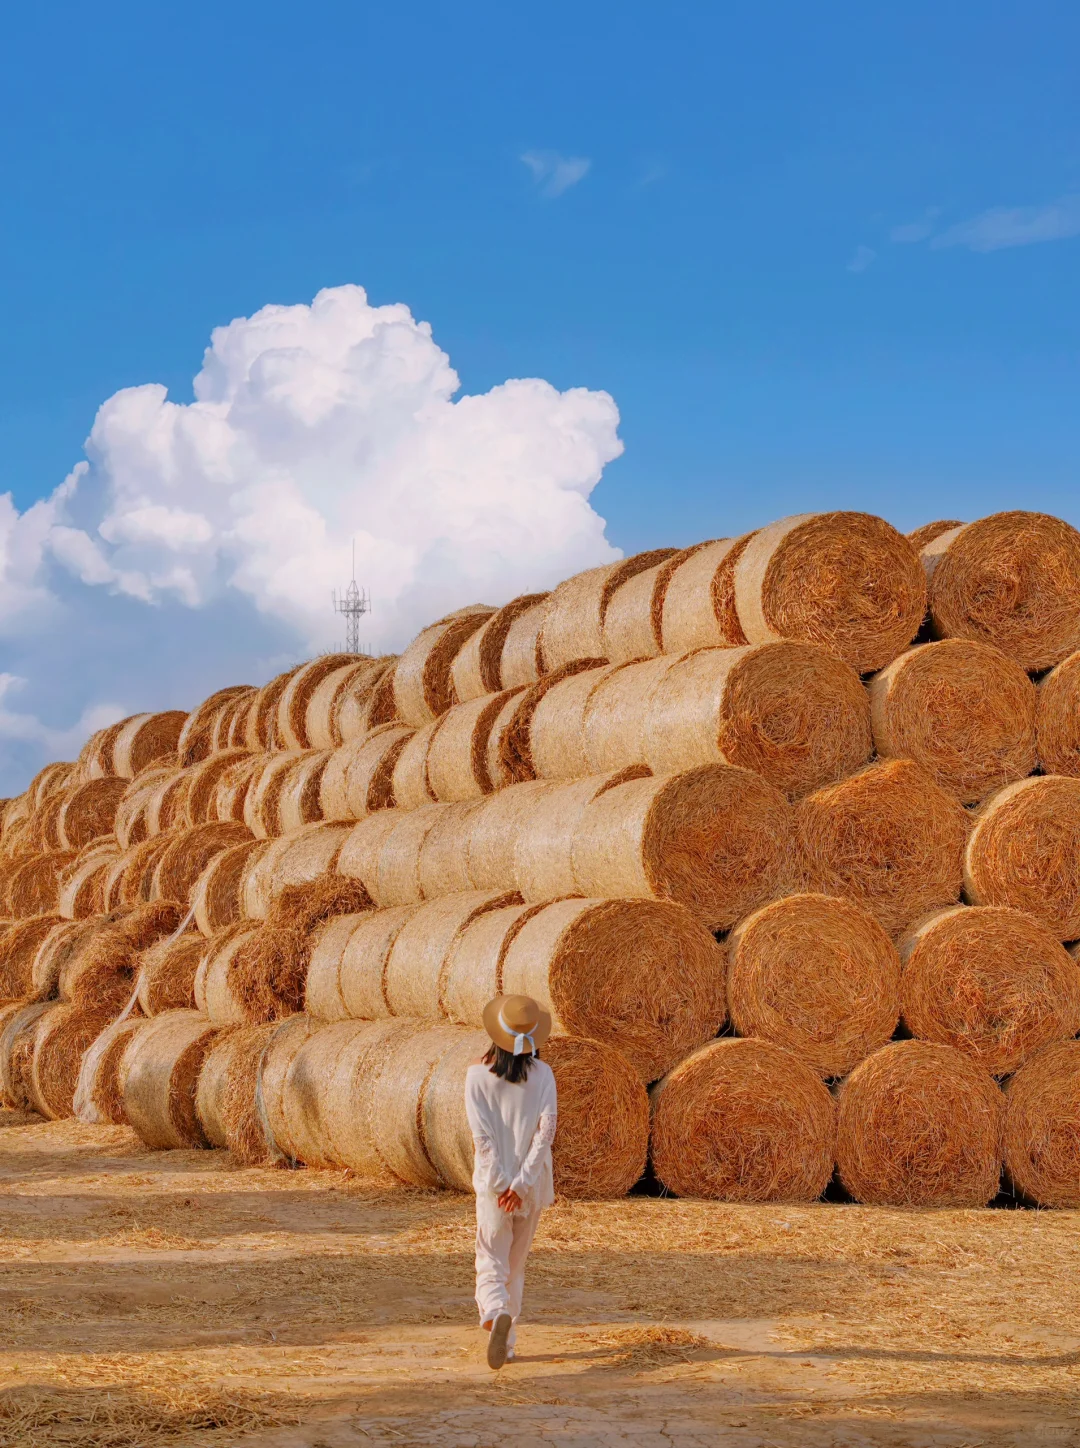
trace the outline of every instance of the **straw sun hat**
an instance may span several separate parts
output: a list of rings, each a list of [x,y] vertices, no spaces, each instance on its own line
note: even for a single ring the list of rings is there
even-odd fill
[[[537,1053],[551,1032],[551,1017],[532,998],[521,995],[507,995],[494,998],[483,1008],[483,1025],[495,1045],[515,1055]]]

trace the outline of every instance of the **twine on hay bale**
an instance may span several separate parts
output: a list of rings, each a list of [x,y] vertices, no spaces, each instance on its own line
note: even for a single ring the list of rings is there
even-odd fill
[[[77,860],[77,851],[63,850],[53,852],[29,859],[15,868],[9,877],[6,894],[7,914],[14,919],[23,919],[39,915],[57,913],[62,885],[67,869]]]
[[[186,711],[173,710],[160,713],[137,716],[127,721],[116,737],[113,747],[114,770],[116,774],[132,780],[150,766],[160,761],[172,761],[176,759],[179,741],[187,716]]]
[[[225,1128],[223,1110],[230,1075],[234,1067],[240,1041],[238,1039],[243,1028],[235,1026],[219,1030],[201,1064],[195,1090],[195,1112],[202,1131],[211,1146],[221,1149],[227,1148],[227,1136]]]
[[[812,1202],[820,1197],[832,1176],[837,1118],[831,1095],[816,1073],[795,1055],[770,1042],[753,1039],[724,1039],[707,1044],[679,1063],[652,1090],[652,1163],[658,1179],[675,1195],[747,1202]]]
[[[796,806],[796,828],[806,890],[848,898],[868,909],[893,936],[930,910],[959,902],[969,819],[956,797],[943,790],[919,765],[905,759],[875,763],[846,780],[825,787],[806,797]]]
[[[1037,692],[1018,663],[990,645],[964,639],[948,639],[911,648],[868,682],[874,740],[879,756],[913,759],[964,803],[975,803],[992,790],[1031,773],[1036,763],[1035,733]]]
[[[592,667],[547,677],[537,688],[535,701],[520,736],[519,748],[509,755],[502,782],[507,783],[536,777],[555,780],[569,780],[604,771],[589,767],[585,743],[585,714],[594,693],[613,674],[623,672],[623,666],[589,661]]]
[[[244,825],[234,822],[209,822],[177,833],[158,859],[153,874],[152,893],[155,898],[190,903],[193,890],[202,872],[213,859],[230,848],[250,841],[251,835]]]
[[[214,856],[205,867],[192,888],[190,898],[197,928],[207,938],[223,928],[240,920],[243,914],[243,895],[247,872],[269,847],[269,841],[249,840],[229,848]]]
[[[509,944],[525,920],[545,906],[517,904],[492,909],[473,918],[457,935],[446,955],[440,988],[440,1001],[444,1014],[454,1023],[474,1026],[483,1019],[483,1009],[486,1003],[501,993],[502,966]]]
[[[175,902],[159,901],[140,906],[81,937],[78,947],[62,962],[57,985],[63,998],[88,1009],[101,1005],[116,1010],[130,997],[141,953],[155,943],[177,931],[184,919],[184,908]]]
[[[451,666],[451,680],[455,701],[462,703],[500,691],[505,687],[502,682],[502,655],[512,626],[524,615],[547,599],[546,593],[519,596],[493,613],[484,624],[469,637],[459,651]]]
[[[1080,1208],[1080,1042],[1070,1041],[1053,1044],[1034,1055],[1005,1085],[1004,1168],[1013,1190],[1026,1200],[1042,1207]]]
[[[490,812],[499,824],[508,819],[511,827],[490,843],[507,857],[503,873],[528,901],[547,901],[561,896],[588,893],[580,888],[574,869],[573,848],[577,830],[589,804],[602,793],[646,771],[620,771],[548,787],[522,799],[520,809],[512,810],[509,801],[512,791],[505,791],[506,804],[496,808],[500,795],[484,806],[470,832],[469,862],[472,873],[472,850]],[[486,833],[490,839],[490,824]]]
[[[911,531],[906,535],[917,551],[921,551],[925,546],[943,534],[964,526],[962,520],[935,520],[922,525]]]
[[[107,1006],[60,1003],[49,1005],[36,1024],[28,1082],[30,1098],[38,1112],[52,1119],[66,1119],[73,1115],[75,1093],[84,1054],[110,1021],[112,1012]]]
[[[264,754],[261,763],[252,776],[244,796],[243,821],[250,833],[257,838],[274,838],[282,833],[279,827],[277,810],[279,798],[289,772],[305,756],[300,752],[283,752]]]
[[[322,819],[332,821],[362,819],[371,813],[394,807],[393,777],[396,764],[404,748],[415,732],[405,726],[383,725],[371,733],[350,740],[332,753],[320,780],[319,805]]]
[[[129,1042],[122,1059],[120,1077],[124,1112],[129,1122],[145,1144],[155,1149],[202,1148],[209,1144],[196,1114],[195,1091],[203,1061],[217,1033],[217,1027],[191,1011],[174,1011],[146,1021]]]
[[[207,949],[206,939],[200,934],[187,933],[175,938],[167,938],[150,946],[141,956],[137,971],[138,1002],[145,1016],[155,1016],[171,1010],[195,1008],[194,982],[198,968]]]
[[[663,652],[679,654],[698,647],[728,647],[745,645],[748,641],[739,620],[735,596],[735,568],[747,545],[756,534],[752,532],[737,538],[711,541],[689,550],[674,570],[666,588],[661,615],[661,639]]]
[[[391,787],[395,806],[403,810],[414,810],[433,802],[435,797],[428,780],[427,765],[428,751],[433,739],[441,728],[446,715],[418,729],[406,743],[398,755],[393,771]]]
[[[495,786],[488,766],[488,747],[495,722],[511,700],[518,699],[523,691],[519,688],[477,697],[455,707],[442,717],[429,742],[425,764],[425,779],[428,795],[438,801],[453,802],[478,798],[491,793]]]
[[[21,1005],[6,1015],[0,1033],[0,1083],[5,1098],[15,1110],[37,1109],[31,1103],[29,1079],[36,1029],[44,1013],[52,1008],[52,1003],[42,1001]]]
[[[253,920],[266,919],[274,900],[288,887],[308,884],[336,868],[339,852],[351,831],[347,823],[316,822],[273,842],[249,866],[245,875],[243,889],[243,906],[246,917]]]
[[[578,659],[603,659],[603,627],[608,606],[617,589],[635,575],[671,557],[675,549],[656,549],[577,574],[559,584],[546,600],[537,653],[542,676]]]
[[[1065,659],[1040,681],[1037,690],[1036,725],[1038,760],[1044,773],[1080,777],[1080,650]]]
[[[747,545],[734,571],[738,615],[749,643],[788,638],[825,645],[861,673],[882,668],[908,646],[920,628],[926,608],[926,581],[912,543],[881,518],[856,511],[800,515],[782,520],[760,531]]]
[[[976,814],[964,859],[964,893],[970,904],[1008,906],[1028,913],[1051,929],[1060,941],[1080,939],[1080,779],[1041,775],[1009,785],[990,796]]]
[[[273,834],[286,835],[310,823],[323,819],[320,804],[321,780],[331,757],[331,750],[308,751],[287,772],[279,790]]]
[[[473,605],[447,616],[423,630],[398,659],[393,671],[393,698],[398,718],[418,729],[440,716],[455,702],[451,674],[455,658],[468,639],[496,612],[486,605]]]
[[[118,806],[126,788],[125,781],[118,779],[100,779],[78,786],[64,797],[57,819],[58,846],[65,849],[79,850],[100,837],[111,835]]]
[[[336,733],[344,743],[396,719],[393,692],[393,679],[397,656],[389,655],[375,660],[370,669],[359,675],[347,685],[342,695],[335,703],[334,725]]]
[[[517,894],[499,892],[466,892],[428,901],[406,920],[393,941],[385,961],[382,980],[382,992],[389,1014],[401,1017],[438,1017],[443,1014],[442,987],[447,956],[456,938],[476,917],[503,906],[520,902]]]
[[[1003,1152],[1004,1097],[990,1074],[966,1056],[946,1045],[906,1039],[885,1046],[862,1062],[838,1090],[837,1164],[841,1182],[857,1201],[875,1205],[976,1207],[987,1204],[998,1193]]]
[[[901,990],[903,1020],[912,1036],[955,1047],[997,1077],[1010,1073],[1042,1046],[1080,1033],[1080,970],[1050,929],[1020,911],[994,906],[956,906],[919,921],[899,944],[904,965]]]
[[[1080,532],[1062,520],[1035,512],[1012,511],[995,514],[944,533],[923,547],[920,555],[929,580],[930,619],[936,636],[976,639],[998,647],[1030,672],[1051,668],[1080,647]]]
[[[421,898],[430,899],[445,895],[474,889],[469,873],[467,846],[474,820],[484,805],[484,800],[470,800],[442,806],[432,828],[426,832],[421,846],[418,873]]]
[[[89,1124],[127,1125],[120,1082],[121,1063],[131,1039],[144,1024],[142,1017],[137,1014],[109,1023],[83,1054],[73,1101],[73,1112],[78,1119]]]
[[[881,925],[865,910],[848,901],[817,894],[797,894],[769,904],[741,923],[728,938],[728,1002],[732,1024],[741,1036],[761,1038],[788,1049],[825,1079],[845,1075],[862,1059],[891,1039],[900,1015],[900,961],[897,950]]]
[[[212,751],[214,725],[219,711],[231,701],[254,693],[252,686],[240,685],[225,688],[214,693],[200,704],[187,716],[177,743],[177,758],[182,767],[191,767],[206,759]]]
[[[33,966],[38,950],[54,929],[65,923],[59,915],[53,914],[35,917],[11,924],[0,938],[0,1001],[10,1001],[29,996],[33,993]]]
[[[530,685],[540,678],[540,632],[543,626],[549,595],[544,595],[541,601],[528,608],[515,618],[510,627],[503,645],[500,661],[500,684],[503,689]]]
[[[182,820],[178,819],[175,823],[192,825],[204,823],[215,816],[214,811],[217,789],[225,774],[235,766],[252,763],[252,757],[246,749],[229,749],[210,756],[185,771],[190,777]]]
[[[721,947],[684,907],[664,901],[574,899],[555,901],[519,919],[507,921],[507,943],[500,959],[498,993],[530,995],[552,1014],[554,1032],[597,1039],[618,1049],[645,1081],[655,1080],[681,1057],[717,1033],[726,1018],[726,961]]]
[[[247,1019],[242,1002],[233,985],[234,966],[241,949],[257,935],[260,926],[249,923],[239,923],[222,930],[209,942],[198,964],[194,981],[195,1009],[218,1025],[242,1024]]]
[[[307,724],[308,707],[312,698],[323,682],[343,669],[349,669],[365,662],[360,655],[348,653],[322,655],[302,666],[290,679],[278,702],[276,728],[278,736],[287,751],[309,750],[314,744],[308,733]]]

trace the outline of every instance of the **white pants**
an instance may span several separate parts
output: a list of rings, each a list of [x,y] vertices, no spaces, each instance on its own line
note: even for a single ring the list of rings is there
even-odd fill
[[[537,1207],[525,1214],[511,1215],[498,1208],[495,1198],[477,1200],[476,1266],[476,1299],[482,1324],[491,1323],[500,1314],[508,1312],[513,1321],[507,1344],[513,1347],[516,1335],[516,1322],[521,1313],[526,1262],[542,1209]]]

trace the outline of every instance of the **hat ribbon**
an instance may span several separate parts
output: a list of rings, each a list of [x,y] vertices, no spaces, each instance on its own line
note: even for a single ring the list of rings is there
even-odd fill
[[[514,1046],[512,1054],[516,1056],[525,1054],[525,1043],[529,1042],[530,1054],[535,1054],[536,1049],[534,1040],[535,1024],[531,1032],[516,1032],[515,1028],[509,1025],[505,1019],[501,1008],[498,1017],[498,1022],[501,1028],[508,1034],[514,1034]]]

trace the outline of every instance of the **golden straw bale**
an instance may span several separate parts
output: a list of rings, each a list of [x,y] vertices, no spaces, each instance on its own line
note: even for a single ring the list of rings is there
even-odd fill
[[[36,808],[28,823],[28,839],[34,851],[50,851],[64,847],[59,828],[60,816],[67,797],[66,791],[48,798]]]
[[[492,792],[495,786],[488,765],[488,748],[494,725],[509,702],[520,697],[523,689],[519,688],[475,697],[450,709],[441,719],[427,747],[425,781],[428,793],[434,799],[447,802],[462,801],[481,797]]]
[[[110,917],[97,916],[76,921],[64,920],[54,926],[40,942],[31,963],[31,985],[27,994],[42,1001],[53,997],[58,993],[60,976],[65,963],[78,951],[89,936],[107,927],[111,922]]]
[[[530,781],[499,791],[483,800],[467,819],[468,829],[465,847],[466,870],[469,886],[475,889],[516,889],[515,848],[518,837],[530,822],[534,808],[540,797],[559,787],[548,781]]]
[[[468,844],[473,822],[486,801],[481,799],[461,801],[440,807],[432,828],[426,832],[420,848],[418,871],[420,897],[428,899],[473,889],[468,867]]]
[[[395,937],[385,962],[382,983],[382,993],[390,1014],[396,1016],[437,1017],[444,1013],[442,998],[443,977],[449,951],[458,935],[478,916],[502,906],[519,903],[519,896],[500,892],[466,892],[428,901],[406,921]]]
[[[289,773],[297,763],[306,757],[302,752],[283,751],[264,755],[261,764],[252,777],[244,797],[243,822],[256,838],[276,838],[280,833],[278,811],[278,802]]]
[[[31,781],[26,791],[33,809],[40,810],[46,800],[76,785],[74,777],[76,766],[69,762],[53,762],[45,765]]]
[[[420,1107],[427,1080],[441,1058],[460,1038],[461,1028],[447,1024],[414,1023],[414,1029],[380,1055],[373,1073],[371,1092],[371,1135],[376,1150],[390,1172],[407,1184],[427,1188],[439,1186],[439,1179],[425,1148]]]
[[[235,761],[222,772],[216,782],[212,800],[207,810],[207,820],[245,822],[247,798],[268,757],[265,753],[248,753],[241,759]]]
[[[346,1021],[331,1024],[314,1031],[301,1045],[293,1057],[285,1078],[282,1096],[282,1107],[290,1156],[312,1167],[328,1167],[338,1164],[330,1140],[325,1114],[331,1100],[327,1089],[342,1052],[357,1034],[356,1022]]]
[[[175,837],[171,832],[141,842],[122,852],[107,867],[101,887],[101,898],[105,911],[127,909],[149,900],[156,864]]]
[[[114,745],[123,728],[130,722],[130,717],[119,721],[96,732],[88,741],[80,755],[77,767],[81,779],[91,779],[109,776],[116,774],[114,759]]]
[[[702,1047],[672,1069],[652,1090],[652,1162],[657,1177],[675,1195],[750,1202],[811,1202],[820,1197],[832,1176],[836,1135],[836,1111],[829,1091],[812,1069],[792,1053],[768,1041],[753,1039],[722,1039]]]
[[[920,555],[929,580],[930,619],[936,636],[974,639],[996,646],[1030,672],[1051,668],[1080,647],[1080,532],[1062,520],[1035,512],[1013,511],[998,513],[939,535],[923,548]]]
[[[621,1053],[602,1042],[560,1035],[546,1042],[541,1055],[555,1075],[558,1095],[558,1123],[553,1148],[554,1189],[562,1196],[591,1199],[622,1197],[644,1173],[647,1160],[650,1120],[649,1096],[642,1081]],[[598,1102],[605,1103],[602,1112],[595,1109]]]
[[[150,838],[149,809],[156,789],[171,776],[171,769],[167,766],[155,766],[138,779],[130,782],[119,781],[127,786],[116,806],[111,829],[123,850]]]
[[[23,919],[38,915],[55,914],[58,910],[60,894],[66,872],[77,858],[77,850],[60,850],[32,858],[17,866],[9,876],[6,895],[7,915],[13,919]]]
[[[441,1184],[460,1191],[471,1192],[474,1161],[474,1145],[465,1109],[466,1074],[470,1066],[481,1060],[491,1043],[486,1033],[480,1030],[458,1030],[456,1036],[436,1061],[421,1089],[418,1107],[420,1134],[425,1154]],[[559,1105],[561,1111],[563,1104],[560,1096]]]
[[[249,840],[233,846],[214,856],[205,867],[191,891],[190,898],[197,928],[206,937],[212,936],[219,930],[240,920],[243,915],[244,888],[248,871],[270,846],[269,841]]]
[[[243,948],[256,937],[261,927],[248,923],[239,923],[219,931],[206,946],[197,967],[193,985],[196,1008],[217,1025],[237,1024],[247,1022],[244,1004],[234,985],[234,968]]]
[[[248,713],[246,723],[245,743],[251,750],[272,751],[284,746],[278,734],[277,723],[277,713],[281,698],[292,679],[303,665],[298,665],[274,677],[259,689],[256,701]]]
[[[313,696],[324,681],[344,668],[352,668],[364,662],[362,656],[348,653],[322,655],[302,666],[290,679],[279,701],[277,711],[277,733],[283,747],[291,751],[305,750],[313,747],[307,728],[307,710]]]
[[[393,672],[393,694],[397,717],[418,730],[445,712],[454,701],[451,671],[455,657],[467,641],[496,610],[483,605],[474,605],[452,614],[423,630],[398,659]]]
[[[182,907],[173,902],[158,901],[140,906],[121,916],[109,919],[100,928],[88,932],[79,938],[77,946],[61,962],[57,987],[63,998],[89,1009],[101,1005],[115,1010],[123,1005],[133,990],[141,953],[157,941],[174,934],[181,925],[184,913]]]
[[[149,1019],[131,1039],[122,1058],[120,1078],[125,1116],[142,1140],[153,1149],[198,1148],[208,1144],[196,1112],[195,1093],[202,1064],[216,1036],[217,1028],[192,1011],[175,1011]]]
[[[488,750],[488,770],[495,789],[534,779],[538,772],[532,753],[532,732],[537,710],[549,692],[558,688],[568,679],[582,673],[599,678],[606,667],[601,659],[579,659],[548,673],[544,678],[521,694],[515,705],[507,704],[496,718],[489,737]],[[548,757],[558,751],[560,737],[565,737],[565,729],[547,746]],[[560,711],[557,704],[553,715],[556,720]]]
[[[317,750],[304,753],[287,772],[281,784],[277,800],[274,835],[284,835],[322,818],[319,801],[322,777],[331,756],[331,750]]]
[[[223,1033],[229,1045],[221,1047],[227,1058],[221,1097],[214,1105],[225,1137],[225,1144],[240,1165],[271,1165],[282,1159],[270,1139],[265,1103],[262,1099],[263,1069],[272,1041],[295,1037],[297,1023],[301,1026],[300,1040],[305,1038],[311,1026],[306,1017],[296,1016],[289,1021],[230,1027]]]
[[[964,894],[970,904],[1008,906],[1026,912],[1049,927],[1060,941],[1080,939],[1080,779],[1058,776],[1040,776],[1013,783],[991,795],[978,810],[967,846],[964,863]]]
[[[735,568],[756,531],[734,539],[722,539],[703,543],[681,555],[668,581],[663,600],[660,627],[662,652],[680,654],[699,647],[726,647],[746,645],[748,641],[739,621],[735,595]]]
[[[196,1116],[203,1133],[211,1146],[222,1149],[227,1148],[227,1136],[224,1118],[224,1107],[230,1075],[234,1067],[237,1055],[243,1044],[241,1026],[222,1027],[217,1033],[201,1064],[195,1090],[195,1106]]]
[[[407,904],[422,898],[420,883],[420,860],[425,838],[445,810],[457,807],[430,804],[416,810],[387,812],[394,822],[379,844],[373,882],[360,876],[374,902],[381,907]]]
[[[338,709],[349,687],[369,673],[375,660],[357,657],[351,662],[339,665],[320,680],[308,698],[303,719],[303,736],[308,742],[307,747],[319,749],[337,749],[343,742],[337,728]]]
[[[457,935],[446,956],[440,990],[440,1002],[445,1015],[456,1024],[473,1025],[482,1020],[483,1006],[500,993],[502,964],[511,941],[526,919],[546,906],[518,904],[492,909],[474,917]]]
[[[658,775],[717,761],[751,769],[793,798],[849,775],[867,762],[873,749],[866,692],[854,670],[820,646],[792,641],[739,647],[699,649],[673,662],[654,676],[642,673],[641,696],[644,709],[640,751],[630,758],[630,734],[624,723],[625,765],[641,759]],[[591,701],[585,725],[589,736],[608,692],[616,706],[620,701],[616,678]],[[621,693],[631,694],[639,673],[656,665],[628,666]],[[591,758],[615,760],[618,754],[611,748],[605,756],[590,750]],[[610,736],[618,741],[617,715]],[[624,720],[630,715],[630,698],[626,698]]]
[[[1075,1208],[1080,1206],[1080,1041],[1067,1041],[1048,1046],[1027,1061],[1005,1086],[1004,1156],[1006,1174],[1014,1190],[1027,1201],[1044,1207]]]
[[[115,774],[132,780],[154,763],[165,761],[175,763],[180,736],[187,719],[186,711],[173,710],[160,713],[137,716],[127,722],[118,734],[113,747]]]
[[[987,1070],[947,1045],[906,1039],[886,1045],[858,1065],[838,1091],[837,1165],[841,1182],[857,1201],[873,1205],[974,1207],[986,1205],[998,1192],[1003,1153],[1004,1097]]]
[[[668,548],[648,551],[577,574],[559,584],[543,605],[544,615],[539,637],[538,654],[541,675],[552,672],[578,659],[604,659],[603,628],[608,607],[617,590],[636,575],[670,558],[676,550]],[[508,687],[511,680],[503,680]]]
[[[905,759],[877,763],[844,781],[824,787],[802,800],[796,808],[796,828],[806,890],[845,897],[865,906],[894,936],[923,914],[959,901],[969,820],[962,806],[918,765]]]
[[[381,912],[363,912],[336,916],[323,923],[313,932],[308,968],[304,986],[304,1010],[319,1023],[346,1019],[350,1016],[341,994],[341,971],[343,956],[352,934],[365,920],[377,918]],[[378,1013],[365,1010],[359,1014],[366,1017]]]
[[[1044,773],[1080,777],[1080,650],[1065,659],[1040,681],[1037,690],[1036,727],[1039,763]]]
[[[874,738],[879,756],[910,758],[922,765],[942,786],[957,794],[963,803],[975,803],[992,790],[1030,774],[1036,763],[1035,727],[1037,694],[1034,685],[1016,662],[991,645],[965,639],[947,639],[911,648],[868,682]]]
[[[74,1095],[84,1054],[112,1018],[109,1008],[98,1005],[57,1003],[48,1007],[37,1022],[34,1032],[32,1054],[27,1081],[29,1098],[37,1111],[51,1119],[66,1119],[73,1115]]]
[[[753,772],[728,765],[707,765],[681,773],[653,778],[630,778],[598,791],[585,805],[572,833],[572,869],[578,893],[593,896],[671,900],[684,904],[711,930],[728,929],[752,910],[790,890],[796,853],[793,811],[781,793]],[[525,899],[538,898],[518,882]]]
[[[860,1061],[892,1038],[900,1015],[900,958],[889,936],[870,913],[848,901],[817,894],[797,894],[769,904],[738,925],[728,938],[728,998],[731,1021],[740,1036],[762,1038],[792,1051],[822,1077],[844,1076]]]
[[[926,545],[943,534],[965,526],[961,520],[935,520],[922,525],[911,531],[906,535],[917,551],[921,551]]]
[[[391,788],[394,805],[401,810],[415,810],[436,800],[429,783],[427,769],[428,751],[433,739],[441,728],[446,715],[419,728],[407,741],[398,754],[392,773]]]
[[[366,817],[350,828],[341,846],[336,865],[337,872],[343,876],[361,881],[377,904],[379,854],[385,841],[406,815],[394,809],[387,809]]]
[[[5,1004],[0,1005],[0,1056],[2,1056],[2,1049],[3,1033],[7,1026],[27,1008],[24,1001],[12,1001]],[[3,1070],[2,1060],[0,1060],[0,1105],[12,1108],[16,1105],[8,1098],[2,1084]]]
[[[0,1081],[5,1099],[16,1110],[32,1109],[30,1075],[35,1036],[38,1024],[45,1012],[54,1008],[50,1002],[35,1002],[22,1005],[5,1016],[0,1033]]]
[[[959,906],[938,912],[917,924],[899,945],[904,965],[901,990],[903,1019],[912,1036],[953,1046],[997,1077],[1010,1073],[1044,1045],[1080,1033],[1080,970],[1051,930],[1021,911],[997,906]]]
[[[516,715],[523,699],[523,695],[515,690],[505,698],[489,728],[485,759],[485,764],[493,789],[498,790],[513,782],[513,777],[508,766],[513,762],[513,755],[509,753],[507,767],[502,762],[503,744],[514,725]]]
[[[545,595],[540,602],[527,609],[514,619],[507,633],[500,659],[500,682],[503,689],[530,685],[540,678],[540,652],[539,637],[543,624],[549,595]]]
[[[124,1019],[113,1021],[102,1030],[83,1054],[73,1100],[74,1115],[88,1124],[128,1125],[124,1109],[120,1078],[121,1063],[131,1039],[144,1024],[143,1016],[134,1014]]]
[[[252,726],[252,719],[259,702],[258,690],[254,690],[226,704],[219,713],[214,727],[213,748],[215,752],[238,748],[247,748],[249,731]]]
[[[575,899],[555,901],[519,919],[506,921],[507,943],[500,964],[499,993],[530,995],[551,1013],[555,1032],[598,1039],[620,1050],[646,1082],[657,1078],[685,1054],[716,1034],[726,1017],[726,962],[723,950],[686,908],[669,902]]]
[[[604,676],[587,696],[582,716],[581,733],[583,768],[579,773],[598,774],[635,765],[646,767],[645,726],[656,692],[675,661],[669,656],[659,656],[645,660],[618,665]],[[572,747],[566,752],[572,761],[576,752]],[[715,752],[709,752],[708,760],[715,759]]]
[[[541,593],[520,596],[494,612],[482,626],[467,639],[455,658],[451,670],[451,679],[455,702],[462,703],[498,692],[505,687],[502,682],[502,656],[511,628],[520,618],[545,600],[548,594]],[[518,687],[523,687],[530,679],[521,681]]]
[[[138,1001],[144,1015],[155,1016],[170,1010],[195,1008],[194,982],[199,965],[208,948],[207,941],[200,933],[186,933],[174,938],[167,938],[152,945],[141,954],[137,972]]]
[[[247,842],[252,838],[245,826],[236,822],[207,822],[175,833],[155,865],[151,898],[179,901],[190,905],[193,890],[201,874],[211,860],[233,846]]]
[[[153,836],[169,829],[187,824],[187,800],[193,782],[194,772],[186,769],[176,769],[158,785],[151,794],[145,813],[148,836]]]
[[[696,549],[683,549],[625,580],[612,593],[605,614],[602,631],[602,655],[614,664],[630,662],[656,656],[663,651],[661,630],[664,598],[673,573]]]
[[[316,822],[272,842],[266,850],[250,863],[244,878],[242,902],[245,916],[253,920],[265,919],[275,898],[287,887],[308,884],[336,868],[339,851],[353,828],[346,823]]]
[[[343,743],[369,732],[380,725],[394,721],[393,675],[397,657],[392,655],[376,659],[369,668],[350,681],[335,704],[334,721],[335,732]]]
[[[623,771],[550,786],[522,799],[520,809],[511,810],[509,800],[522,785],[484,805],[471,830],[467,858],[472,874],[472,850],[477,837],[484,841],[484,821],[491,811],[499,824],[505,819],[510,824],[493,843],[505,860],[502,876],[510,882],[505,888],[518,888],[527,901],[546,901],[562,896],[586,893],[579,889],[573,865],[573,848],[576,831],[590,802],[599,794],[625,781],[626,775]],[[502,807],[493,810],[496,801],[502,802]]]
[[[361,1177],[387,1182],[395,1179],[377,1149],[374,1126],[374,1087],[383,1062],[401,1043],[410,1041],[416,1033],[417,1022],[383,1020],[343,1022],[348,1028],[336,1031],[337,1055],[320,1085],[320,1118],[325,1134],[325,1149],[330,1159]]]
[[[246,749],[230,749],[212,755],[184,771],[190,778],[186,799],[183,819],[178,819],[173,823],[193,825],[203,823],[214,817],[214,804],[218,786],[226,772],[235,766],[253,762],[253,758]]]
[[[256,692],[251,686],[241,685],[219,690],[201,703],[188,715],[180,734],[177,746],[177,761],[184,767],[190,767],[207,758],[211,754],[214,728],[218,712],[230,701]]]
[[[786,638],[823,644],[861,673],[882,668],[907,647],[920,629],[926,606],[926,583],[916,551],[907,539],[881,518],[865,513],[837,512],[794,516],[768,526],[750,540],[735,569],[736,603],[743,630],[751,644]]]
[[[297,1015],[277,1025],[264,1048],[255,1079],[257,1090],[253,1104],[256,1118],[264,1135],[266,1157],[271,1161],[284,1159],[296,1161],[296,1154],[290,1139],[284,1107],[284,1088],[288,1070],[296,1054],[314,1030],[314,1024],[304,1015]],[[226,1126],[230,1133],[230,1148],[236,1150],[229,1125],[231,1096],[226,1099]],[[254,1131],[249,1130],[246,1134],[254,1143]],[[242,1122],[234,1117],[237,1128]]]
[[[337,964],[336,981],[343,1017],[374,1019],[392,1015],[385,993],[386,966],[391,951],[400,933],[422,906],[414,904],[374,912],[354,918],[354,925],[343,945]],[[320,969],[326,970],[325,955]]]
[[[415,732],[405,726],[381,725],[367,735],[357,736],[333,751],[320,780],[319,809],[324,820],[362,819],[368,814],[394,806],[393,779],[395,767],[402,751]]]
[[[9,1001],[30,996],[33,992],[33,966],[38,951],[46,939],[55,928],[66,924],[58,914],[47,914],[14,923],[5,930],[0,941],[0,1001]]]
[[[595,772],[588,767],[585,748],[585,713],[593,692],[622,666],[591,661],[591,667],[549,676],[536,689],[529,717],[524,718],[524,750],[527,763],[525,768],[508,768],[503,784],[534,777],[558,780],[576,779]]]

